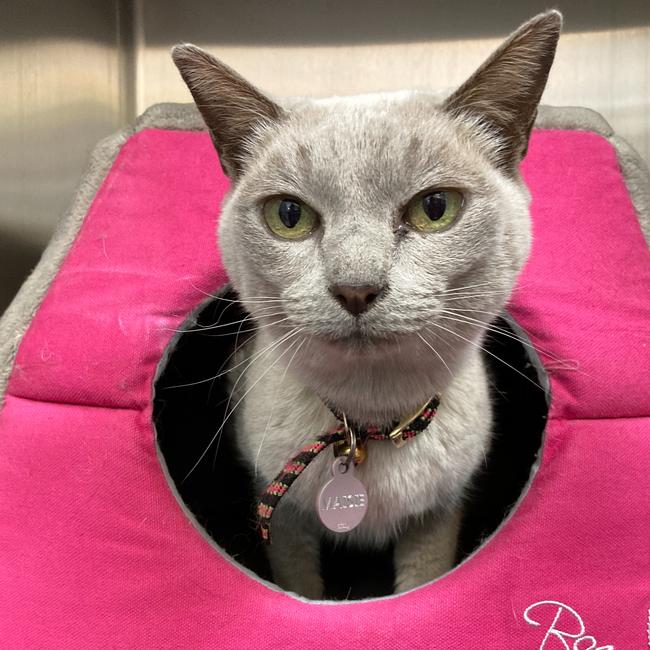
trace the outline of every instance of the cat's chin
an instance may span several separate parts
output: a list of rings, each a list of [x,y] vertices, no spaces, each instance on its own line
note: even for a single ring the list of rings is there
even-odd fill
[[[347,335],[333,337],[327,336],[318,337],[319,342],[334,353],[346,355],[362,356],[377,355],[392,350],[398,347],[400,343],[399,337],[395,336],[380,336],[359,332],[355,332]]]

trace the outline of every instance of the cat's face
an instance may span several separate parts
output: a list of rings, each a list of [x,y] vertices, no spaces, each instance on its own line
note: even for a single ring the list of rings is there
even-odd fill
[[[432,97],[401,94],[300,103],[288,111],[288,117],[262,138],[247,169],[223,208],[219,233],[222,253],[233,284],[250,311],[266,324],[277,322],[276,336],[294,327],[335,352],[375,354],[387,345],[403,345],[423,334],[429,340],[452,337],[437,325],[454,329],[457,323],[449,319],[452,311],[485,322],[503,306],[529,250],[528,194],[519,181],[500,172],[480,150],[478,137],[473,143],[471,130],[441,112]],[[477,327],[465,327],[462,333],[476,339]],[[277,303],[261,302],[276,297]],[[458,339],[447,346],[458,347]]]
[[[223,206],[219,230],[220,247],[232,284],[269,339],[279,341],[292,361],[292,371],[337,404],[352,385],[371,394],[378,374],[393,373],[402,390],[395,390],[395,409],[406,394],[420,397],[444,389],[466,354],[478,345],[488,324],[505,304],[531,246],[528,194],[517,173],[553,56],[560,25],[558,13],[541,14],[518,30],[456,93],[442,103],[420,92],[277,103],[264,96],[228,68],[192,46],[177,48],[173,55],[208,124],[223,165],[233,180],[233,188]],[[382,400],[388,404],[394,398],[383,388]]]

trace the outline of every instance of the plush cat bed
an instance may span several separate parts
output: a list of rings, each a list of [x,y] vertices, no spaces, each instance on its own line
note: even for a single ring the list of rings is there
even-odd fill
[[[154,106],[133,127],[100,144],[73,206],[39,264],[0,323],[0,636],[3,647],[292,648],[547,648],[646,647],[650,601],[649,523],[650,519],[650,348],[648,344],[650,257],[639,223],[650,222],[649,174],[635,153],[594,113],[580,109],[542,109],[522,170],[533,194],[534,248],[509,309],[540,350],[551,381],[552,400],[541,461],[523,498],[497,532],[455,570],[435,582],[399,596],[348,603],[308,603],[246,573],[206,538],[176,497],[158,453],[153,418],[153,384],[176,331],[201,304],[227,282],[214,241],[215,221],[227,183],[197,113],[190,106]]]

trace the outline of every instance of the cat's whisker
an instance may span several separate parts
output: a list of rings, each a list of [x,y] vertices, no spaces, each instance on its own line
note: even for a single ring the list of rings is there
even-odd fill
[[[275,396],[271,410],[265,426],[261,441],[256,454],[254,464],[254,469],[253,473],[255,478],[257,477],[259,460],[263,447],[277,403],[277,395],[282,385],[291,364],[307,339],[304,336],[298,343],[297,347],[289,360],[283,372],[275,392]],[[295,342],[295,341],[291,345],[292,348]]]
[[[484,291],[468,294],[455,294],[449,298],[445,298],[445,302],[451,302],[461,300],[466,300],[479,298],[486,297],[500,297],[505,298],[509,297],[509,293],[506,291]]]
[[[250,360],[253,361],[268,351],[272,347],[277,343],[275,341],[268,345],[262,350],[256,353],[250,357],[247,357],[240,362],[235,365],[230,367],[221,374],[222,375],[228,374],[245,363]],[[288,333],[281,337],[278,341],[281,341],[290,334]],[[249,341],[248,340],[242,344],[242,346]]]
[[[228,313],[231,308],[237,304],[238,303],[233,302],[227,303],[220,313],[218,317],[217,323],[221,321],[222,317],[223,319],[227,312]]]
[[[230,321],[223,323],[220,323],[228,309],[236,303],[231,302],[221,311],[216,322],[209,325],[203,325],[196,323],[192,328],[182,328],[178,329],[174,328],[161,327],[160,330],[165,331],[170,331],[179,333],[192,332],[200,332],[221,327],[229,327],[238,324],[242,320],[246,320],[254,317],[253,314],[248,313],[240,320]],[[256,316],[261,316],[268,317],[281,314],[284,312],[268,313],[278,309],[278,305],[263,306],[256,310]]]
[[[233,396],[239,383],[249,369],[254,364],[255,360],[276,349],[280,344],[286,340],[286,337],[282,337],[281,340],[273,341],[262,350],[244,359],[238,365],[248,362],[247,366],[243,370],[237,378],[234,383],[226,401],[226,405],[224,411],[227,413]],[[212,438],[201,456],[196,463],[190,470],[183,479],[183,483],[199,464],[216,439],[223,428],[223,424],[226,424],[224,419],[222,425]],[[215,462],[217,457],[220,441],[219,437],[215,451]],[[233,369],[228,369],[224,374]],[[223,401],[219,403],[224,404]]]
[[[480,328],[485,328],[488,334],[493,333],[516,341],[534,351],[539,355],[547,357],[555,362],[559,364],[565,364],[565,369],[578,370],[577,366],[575,366],[575,362],[571,365],[569,360],[562,359],[546,349],[541,347],[536,346],[530,341],[492,323],[486,323],[479,319],[475,319],[464,314],[458,314],[450,310],[440,310],[445,313],[439,317],[448,320],[455,320],[455,321]],[[451,314],[451,316],[445,316],[444,314]]]
[[[291,317],[286,317],[284,318],[267,323],[258,324],[253,327],[247,329],[241,330],[240,334],[241,333],[254,332],[258,332],[280,324],[287,321],[291,321]],[[232,336],[232,333],[228,332],[224,332],[226,333],[208,334],[205,336],[212,337],[225,337]]]
[[[230,402],[240,380],[244,375],[246,370],[238,377],[233,386],[226,408],[226,414],[218,428],[203,452],[182,480],[181,483],[185,482],[192,473],[207,454],[210,448],[219,438],[226,424],[237,408],[245,398],[291,348],[291,346],[279,355],[263,372],[244,393],[229,411]],[[272,345],[274,350],[287,340],[292,337],[300,333],[302,329],[296,328],[287,335]],[[268,353],[272,350],[267,350]]]
[[[438,293],[442,295],[447,295],[453,293],[474,289],[485,286],[502,286],[503,282],[493,281],[486,281],[471,285],[467,285],[444,290]],[[518,290],[526,286],[529,286],[530,283],[516,285]]]
[[[233,351],[221,365],[218,370],[216,376],[212,377],[212,382],[208,394],[208,401],[209,401],[216,379],[228,373],[235,368],[230,368],[224,372],[220,372],[240,347],[246,344],[247,340],[243,342],[241,346],[238,346],[239,336],[244,333],[257,332],[275,325],[278,325],[290,319],[287,317],[268,323],[258,324],[254,327],[247,329],[242,329],[245,322],[250,319],[254,319],[254,315],[250,314],[240,321],[236,321],[232,323],[226,323],[217,327],[225,327],[240,323],[235,338],[235,348]],[[261,316],[267,318],[283,315],[284,312],[277,312],[269,314],[261,314]],[[221,334],[209,334],[205,336],[211,337],[232,336],[232,332],[228,332]],[[273,309],[275,307],[266,307],[261,310]],[[228,308],[229,304],[224,311]]]
[[[511,292],[500,285],[495,288],[491,288],[489,284],[483,287],[459,287],[452,291],[446,292],[444,291],[439,294],[444,297],[449,295],[453,298],[460,294],[488,294],[488,295],[496,293],[510,295]]]
[[[252,314],[248,314],[241,319],[236,321],[230,321],[223,323],[221,323],[225,310],[219,315],[219,318],[216,322],[209,325],[200,325],[193,330],[187,330],[192,331],[200,332],[207,331],[219,328],[231,326],[239,324],[249,320],[252,318]]]
[[[251,319],[254,318],[252,314],[247,314],[243,319],[221,323],[220,322],[223,312],[221,313],[219,319],[214,324],[208,325],[200,325],[192,328],[184,329],[161,328],[167,330],[182,333],[199,333],[216,329],[230,327]],[[264,317],[272,317],[281,315],[285,312],[274,312],[270,313],[255,314],[258,316],[260,315]],[[266,309],[272,309],[274,308],[268,307]]]
[[[262,442],[256,456],[254,467],[254,476],[257,477],[257,465],[260,451],[274,412],[277,401],[277,394],[280,390],[280,386],[286,374],[286,367],[285,370],[275,392],[276,399],[274,399],[265,428],[262,438]],[[216,463],[219,444],[216,445],[213,461],[213,471]],[[297,341],[292,341],[289,346],[289,350],[293,347]],[[231,397],[232,397],[232,390],[225,411],[227,412]],[[295,353],[291,358],[289,363],[293,360]],[[301,348],[299,344],[298,349]],[[233,392],[235,387],[233,385]]]
[[[176,384],[171,386],[167,386],[166,389],[173,388],[180,388],[189,387],[213,381],[231,372],[251,359],[249,356],[235,365],[230,367],[226,370],[222,371],[220,370],[217,374],[210,377],[195,381],[182,384]],[[268,350],[274,343],[272,343],[254,356],[255,358]],[[243,332],[252,331],[256,331],[261,327],[254,330],[244,330],[238,331],[237,336]],[[222,367],[226,364],[228,360],[221,366]],[[230,355],[230,356],[234,355],[234,352]],[[246,343],[245,341],[242,345]],[[282,338],[284,338],[285,334]]]
[[[234,349],[228,356],[220,366],[217,371],[219,374],[226,367],[235,356],[240,349],[242,348],[251,340],[250,337],[246,338],[240,345],[239,342],[239,338],[242,332],[243,322],[239,327],[235,336]],[[226,374],[231,370],[230,368],[223,373]]]
[[[235,381],[231,391],[227,400],[226,411],[227,411],[229,405],[233,394],[239,382],[257,359],[272,351],[282,342],[288,337],[284,336],[281,339],[275,340],[261,350],[245,358],[240,362],[234,366],[231,367],[221,373],[223,375],[227,374],[244,364],[248,364],[241,372]]]
[[[559,365],[553,368],[579,371],[578,361],[574,360],[563,359],[557,356],[548,349],[534,344],[526,338],[521,337],[509,330],[496,326],[492,321],[487,327],[488,333],[493,332],[516,340],[525,346],[534,350],[539,354],[548,357]],[[498,312],[469,308],[457,308],[453,307],[448,310],[443,309],[439,312],[450,314],[462,318],[467,318],[477,323],[477,325],[486,326],[480,319],[473,319],[462,312],[467,312],[477,314],[483,314],[498,318],[503,316],[503,311]]]
[[[458,308],[452,307],[453,313],[460,312],[468,312],[488,315],[497,318],[503,316],[503,310],[499,311],[495,311],[485,310],[470,308]]]
[[[265,298],[259,297],[261,298],[247,298],[245,301],[240,299],[239,304],[245,307],[249,303],[256,305],[261,304],[271,304],[275,303],[280,304],[284,302],[281,298],[276,298],[268,297],[270,298]]]
[[[242,304],[244,304],[241,299],[228,298],[224,296],[209,293],[194,284],[191,284],[192,288],[203,294],[207,297],[223,302]],[[266,301],[273,301],[282,302],[282,298],[275,296],[251,296],[247,298],[247,302],[255,302],[259,299]]]
[[[484,459],[484,465],[487,469],[488,465],[488,462],[486,446],[485,444],[480,444],[480,448]]]
[[[417,332],[417,335],[422,341],[437,357],[441,361],[452,377],[454,376],[451,370],[448,365],[438,351],[424,338],[420,332]]]
[[[539,384],[500,357],[474,341],[465,337],[450,329],[443,326],[438,323],[432,322],[430,324],[455,336],[484,352],[509,368],[543,391],[545,390]],[[432,332],[427,327],[426,330]]]

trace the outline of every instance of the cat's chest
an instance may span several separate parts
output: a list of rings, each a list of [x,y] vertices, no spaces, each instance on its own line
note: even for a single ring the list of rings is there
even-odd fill
[[[365,520],[348,538],[373,543],[382,543],[392,536],[406,519],[437,508],[445,508],[460,495],[481,456],[487,431],[458,427],[443,407],[429,427],[401,448],[397,448],[388,440],[370,440],[366,443],[367,459],[356,467],[355,475],[365,486],[368,497],[368,507]],[[261,492],[284,468],[288,460],[304,446],[335,423],[329,411],[295,400],[265,402],[262,390],[257,400],[246,400],[237,419],[237,443],[242,455],[254,472],[257,490]],[[315,520],[317,494],[331,476],[331,467],[334,456],[331,446],[318,454],[283,497],[284,505],[291,504],[307,520]],[[261,408],[262,403],[268,404],[268,409]]]
[[[490,443],[491,413],[486,377],[480,359],[477,355],[454,380],[443,395],[436,415],[429,427],[399,449],[388,440],[372,440],[367,443],[367,460],[356,468],[356,476],[364,483],[368,496],[368,511],[363,523],[347,538],[374,543],[387,541],[406,519],[439,508],[449,507],[451,502],[458,500],[480,462],[485,458]],[[338,423],[319,398],[301,384],[295,377],[267,361],[260,361],[253,357],[249,367],[237,377],[230,376],[236,444],[242,457],[253,472],[256,490],[261,493],[299,450]],[[306,521],[316,521],[316,497],[322,486],[331,478],[330,469],[334,456],[331,448],[327,448],[314,459],[282,498],[279,509],[290,503]],[[238,368],[236,358],[232,368]]]

